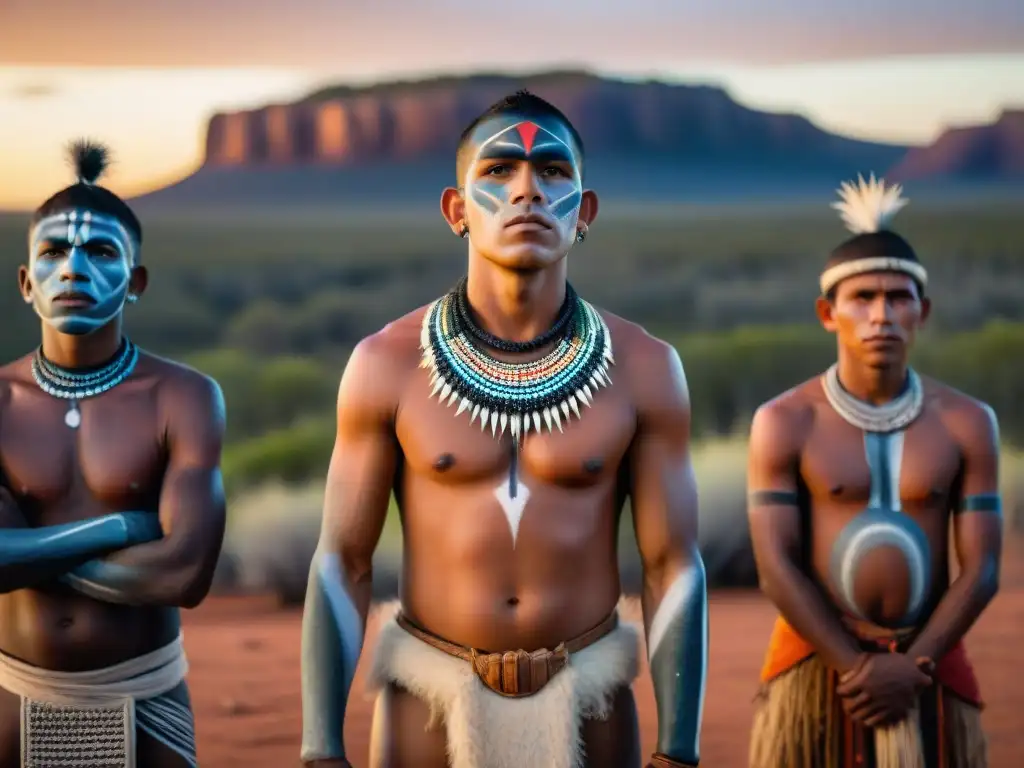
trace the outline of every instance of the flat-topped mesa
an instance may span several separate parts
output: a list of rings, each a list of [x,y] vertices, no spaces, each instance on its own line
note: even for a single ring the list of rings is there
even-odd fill
[[[740,155],[779,157],[789,153],[834,156],[856,145],[866,148],[873,145],[841,139],[823,131],[801,116],[757,112],[735,103],[725,91],[714,87],[614,80],[581,73],[550,73],[522,78],[480,75],[409,83],[388,83],[359,89],[342,87],[323,90],[295,103],[214,115],[208,124],[205,167],[225,167],[310,164],[346,166],[366,163],[450,159],[462,127],[477,113],[507,92],[523,86],[559,105],[570,118],[585,127],[587,149],[606,155],[654,154],[711,159]]]

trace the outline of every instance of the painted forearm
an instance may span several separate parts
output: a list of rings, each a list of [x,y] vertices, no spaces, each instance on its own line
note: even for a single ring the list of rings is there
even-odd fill
[[[81,593],[105,602],[134,605],[152,605],[190,608],[198,605],[206,595],[211,581],[203,552],[195,545],[168,538],[134,546],[112,554],[104,558],[91,560],[76,567],[61,577],[62,581]]]
[[[178,469],[164,484],[160,517],[168,532],[166,537],[122,550],[77,566],[64,577],[63,581],[82,593],[99,600],[112,603],[189,608],[197,607],[209,592],[223,540],[225,525],[225,505],[219,472],[205,467],[191,470]]]
[[[992,553],[971,567],[963,568],[938,605],[923,629],[908,650],[908,654],[917,657],[924,657],[937,661],[950,651],[968,632],[998,592],[999,576],[999,553]],[[997,494],[984,494],[969,497],[963,501],[958,513],[991,514],[1001,516],[1001,500]]]
[[[361,651],[364,633],[365,618],[346,589],[339,557],[335,554],[318,550],[311,565],[303,616],[301,664],[302,710],[303,729],[301,755],[303,761],[345,757],[343,730],[347,701]]]
[[[181,585],[166,578],[154,578],[143,569],[95,558],[81,565],[61,577],[61,581],[82,594],[104,602],[131,605],[169,604],[176,605],[181,601],[183,590]]]
[[[650,622],[648,633],[648,655],[658,714],[659,726],[657,752],[675,761],[695,766],[699,761],[699,743],[706,684],[708,649],[708,627],[706,573],[699,554],[695,554],[691,563],[672,583],[665,592]]]
[[[51,578],[59,575],[78,560],[100,556],[118,549],[157,540],[162,534],[157,514],[145,512],[123,512],[75,522],[40,528],[6,529],[0,531],[0,591],[7,592],[27,587],[44,579],[48,567],[54,569],[48,574]]]

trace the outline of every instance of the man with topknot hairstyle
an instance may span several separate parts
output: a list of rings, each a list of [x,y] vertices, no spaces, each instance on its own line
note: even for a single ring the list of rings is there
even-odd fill
[[[225,415],[222,394],[214,381],[185,366],[142,351],[122,331],[123,309],[143,296],[148,276],[139,259],[143,228],[128,204],[98,183],[109,162],[105,146],[80,140],[69,149],[77,181],[43,202],[30,221],[28,262],[18,270],[21,295],[41,319],[41,342],[36,350],[0,368],[0,637],[0,768],[97,765],[145,768],[196,766],[194,724],[185,678],[188,668],[182,644],[179,608],[198,606],[209,590],[224,533],[225,505],[220,466]]]

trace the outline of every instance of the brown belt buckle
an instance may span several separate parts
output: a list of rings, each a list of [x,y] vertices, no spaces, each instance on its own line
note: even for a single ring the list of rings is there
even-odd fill
[[[569,655],[563,643],[553,651],[544,649],[528,653],[523,649],[503,653],[481,654],[473,648],[471,652],[471,661],[475,673],[485,686],[494,692],[504,697],[517,698],[533,695],[541,690],[552,677],[567,666]]]

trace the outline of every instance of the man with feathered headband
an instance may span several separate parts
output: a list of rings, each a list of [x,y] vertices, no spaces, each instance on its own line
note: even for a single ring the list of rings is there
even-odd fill
[[[820,278],[817,314],[824,328],[837,336],[838,360],[826,372],[762,405],[752,423],[748,479],[750,527],[762,589],[780,611],[762,673],[762,691],[751,740],[751,768],[981,768],[987,765],[978,687],[962,639],[997,592],[1002,528],[998,480],[999,444],[996,418],[990,407],[936,381],[920,377],[907,363],[909,348],[929,312],[926,271],[908,242],[885,226],[904,203],[900,188],[872,179],[843,185],[837,208],[854,236],[833,251]],[[960,573],[950,582],[950,525]]]
[[[187,663],[182,644],[179,608],[197,606],[209,589],[224,534],[225,508],[219,465],[224,424],[224,403],[217,383],[190,369],[141,351],[122,332],[122,309],[140,298],[148,280],[140,259],[142,227],[127,203],[96,183],[108,163],[105,147],[81,141],[71,148],[77,181],[43,203],[30,221],[28,262],[18,271],[22,297],[41,319],[42,342],[34,352],[0,369],[0,767],[96,766],[134,768],[197,765],[193,721],[185,680]]]

